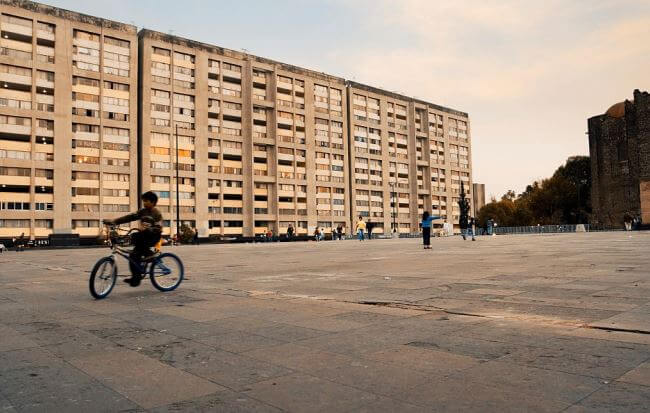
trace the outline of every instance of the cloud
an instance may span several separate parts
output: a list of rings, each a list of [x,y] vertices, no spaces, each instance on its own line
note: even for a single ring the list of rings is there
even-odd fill
[[[327,56],[345,66],[340,70],[357,80],[469,112],[472,121],[474,178],[487,184],[489,192],[499,195],[511,188],[520,191],[533,180],[548,176],[570,155],[586,153],[588,144],[584,134],[587,117],[603,112],[612,103],[628,98],[634,88],[650,89],[650,3],[635,1],[567,1],[525,2],[518,1],[448,2],[409,0],[395,1],[377,0],[372,3],[348,2],[346,6],[365,10],[350,44],[339,47]]]

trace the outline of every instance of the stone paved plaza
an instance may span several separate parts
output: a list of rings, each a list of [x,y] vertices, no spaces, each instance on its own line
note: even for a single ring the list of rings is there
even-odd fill
[[[432,240],[434,250],[421,250],[420,239],[192,246],[168,248],[183,257],[187,278],[176,292],[160,293],[147,281],[135,289],[120,282],[106,300],[95,301],[88,292],[89,269],[108,249],[53,250],[0,253],[0,412],[141,411],[342,412],[503,411],[641,411],[650,409],[650,233],[615,233],[481,237],[475,242],[452,238]],[[127,267],[121,260],[121,274]]]

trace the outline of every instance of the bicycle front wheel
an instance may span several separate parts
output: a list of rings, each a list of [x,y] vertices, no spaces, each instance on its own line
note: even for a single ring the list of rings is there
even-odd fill
[[[150,275],[151,281],[155,288],[164,292],[171,291],[177,288],[183,280],[184,272],[184,267],[182,261],[175,255],[171,253],[164,253],[154,260],[150,267]]]
[[[104,257],[97,261],[91,272],[89,283],[90,294],[97,299],[102,299],[108,296],[114,287],[117,277],[117,267],[113,257]]]

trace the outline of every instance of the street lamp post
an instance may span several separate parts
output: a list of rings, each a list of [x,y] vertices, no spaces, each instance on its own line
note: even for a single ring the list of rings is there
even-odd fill
[[[396,201],[395,186],[395,182],[390,182],[389,184],[391,188],[391,201],[393,205],[392,218],[393,218],[392,222],[393,228],[393,233],[397,233],[396,220],[397,213],[396,210]]]
[[[176,157],[175,155],[176,161],[176,198],[176,232],[177,242],[180,242],[180,207],[179,202],[180,198],[179,193],[179,160],[178,137],[178,126],[176,123],[175,128],[175,142],[176,148],[175,146]]]

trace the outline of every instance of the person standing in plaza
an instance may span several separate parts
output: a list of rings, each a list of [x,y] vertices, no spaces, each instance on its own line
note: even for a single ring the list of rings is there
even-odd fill
[[[339,224],[336,229],[336,230],[338,237],[339,240],[342,240],[343,234],[343,228],[341,224]]]
[[[440,216],[431,216],[428,211],[424,211],[421,224],[422,230],[424,249],[431,249],[430,241],[432,220],[440,219]]]
[[[319,242],[320,240],[320,230],[318,226],[316,226],[314,232],[314,237],[316,242]]]
[[[461,231],[461,235],[464,241],[465,240],[466,240],[468,223],[469,219],[468,217],[461,214],[460,218],[459,219],[459,224]]]
[[[359,219],[356,225],[356,230],[359,241],[363,241],[364,239],[364,231],[366,228],[366,224],[363,220],[363,216],[359,216]]]
[[[471,234],[472,240],[473,241],[475,241],[474,228],[476,224],[476,221],[474,217],[470,217],[468,223],[467,232],[467,236],[470,236]]]
[[[292,224],[289,224],[289,226],[287,230],[287,238],[290,242],[292,240],[294,233],[294,229]]]
[[[632,215],[628,212],[627,211],[624,215],[624,226],[626,231],[631,231],[632,227],[632,220],[633,222]]]
[[[194,228],[193,231],[193,239],[192,241],[193,245],[199,245],[199,237],[197,228]]]
[[[372,231],[374,227],[374,223],[373,223],[369,220],[366,224],[367,237],[370,241],[372,238]]]

